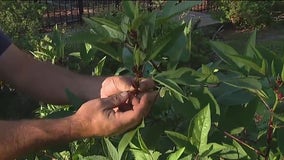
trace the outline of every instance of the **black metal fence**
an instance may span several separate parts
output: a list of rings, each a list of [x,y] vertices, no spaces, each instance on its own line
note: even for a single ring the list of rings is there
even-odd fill
[[[82,21],[82,16],[93,16],[99,14],[105,13],[109,13],[120,9],[120,4],[121,0],[35,0],[35,2],[43,3],[48,7],[43,17],[44,19],[43,28],[49,28],[57,24],[67,24],[74,23]],[[199,5],[195,6],[190,10],[201,12],[207,12],[211,10],[215,10],[216,8],[212,2],[212,0],[205,0]],[[151,0],[139,0],[143,5],[149,9],[155,8],[155,1]]]

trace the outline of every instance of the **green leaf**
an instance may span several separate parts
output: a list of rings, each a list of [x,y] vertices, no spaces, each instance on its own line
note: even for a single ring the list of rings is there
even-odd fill
[[[252,100],[255,96],[246,90],[242,88],[238,88],[230,85],[224,84],[226,83],[222,83],[217,87],[211,89],[211,90],[219,104],[222,105],[228,105],[228,106],[245,104],[246,103]]]
[[[71,35],[67,40],[67,43],[72,43],[70,44],[76,43],[74,44],[81,43],[92,43],[97,41],[101,38],[100,36],[89,31],[78,31],[80,32],[76,32]]]
[[[254,30],[254,31],[251,35],[248,42],[245,54],[247,57],[254,58],[254,57],[259,59],[263,59],[263,57],[260,52],[256,49],[256,30]]]
[[[149,150],[144,141],[140,132],[138,130],[137,135],[139,144],[141,149],[146,153],[150,154]]]
[[[141,150],[133,144],[131,142],[130,146],[131,146],[130,152],[131,151],[135,159],[136,160],[158,160],[160,155],[161,155],[161,153],[156,151],[149,150],[149,153],[146,153],[142,150]]]
[[[255,56],[254,51],[253,47],[254,48],[255,48],[256,42],[256,32],[254,29],[254,31],[250,37],[248,43],[247,48],[245,54],[247,56],[253,58]]]
[[[208,144],[207,144],[199,154],[200,155],[203,157],[207,157],[220,151],[224,149],[225,147],[222,145],[215,143],[210,143]]]
[[[281,75],[281,79],[284,80],[284,63],[282,68]]]
[[[140,66],[144,64],[145,56],[146,58],[145,54],[138,49],[134,49],[134,54],[133,52],[134,56],[133,54],[134,58],[134,63],[136,66]]]
[[[185,147],[183,147],[179,149],[175,152],[170,154],[167,158],[167,160],[179,160],[180,157],[183,153],[185,149]]]
[[[109,26],[107,27],[114,29],[112,30],[120,31],[121,30],[119,25],[110,20],[104,18],[94,17],[89,18],[91,19],[98,23],[102,25]]]
[[[140,127],[141,126],[137,127],[136,129],[130,131],[123,135],[123,136],[119,143],[118,148],[119,159],[121,159],[122,155],[125,150],[127,146],[131,141],[134,136]]]
[[[93,74],[92,75],[100,76],[102,73],[103,68],[105,63],[106,57],[105,55],[98,63],[94,70]]]
[[[184,29],[185,26],[183,24],[182,26],[178,26],[178,27],[174,29],[170,32],[162,36],[161,36],[154,42],[153,47],[153,51],[151,53],[147,53],[147,55],[146,60],[150,60],[154,59],[157,55],[159,55],[164,48],[168,45],[170,45],[170,42],[174,42],[179,36],[180,34],[178,33],[182,33]]]
[[[268,72],[268,65],[267,60],[263,59],[262,62],[260,73],[263,73],[265,76]]]
[[[171,131],[165,131],[165,132],[170,139],[180,148],[185,148],[184,152],[188,154],[196,153],[197,152],[197,148],[189,142],[189,138],[179,133]]]
[[[121,31],[115,30],[112,28],[108,26],[104,25],[102,25],[103,29],[104,27],[105,29],[109,35],[110,38],[117,39],[121,42],[123,42],[125,40],[126,36],[127,35],[124,35]]]
[[[211,46],[214,52],[225,62],[229,64],[231,64],[235,63],[234,58],[233,60],[232,55],[239,55],[237,51],[230,46],[222,42],[214,41],[210,41],[210,43],[209,43]],[[243,64],[238,64],[240,63],[236,62],[237,66],[241,68],[242,66],[243,68]]]
[[[234,87],[246,89],[259,90],[261,90],[262,86],[260,82],[256,79],[255,78],[245,77],[244,78],[240,77],[242,78],[237,78],[227,79],[223,81],[224,83]]]
[[[190,68],[184,67],[180,67],[182,68],[174,69],[176,70],[172,69],[165,71],[162,72],[157,74],[155,77],[162,77],[170,79],[177,79],[179,78],[186,73],[193,72],[194,70]]]
[[[183,1],[182,3],[178,3],[177,5],[177,1],[166,1],[166,3],[162,10],[162,11],[161,15],[162,19],[167,19],[179,14],[183,12],[192,8],[192,7],[201,3],[201,1]]]
[[[168,68],[172,68],[175,69],[178,65],[181,62],[185,62],[189,60],[189,55],[187,51],[186,53],[186,44],[187,40],[186,37],[182,31],[181,30],[179,34],[179,32],[176,33],[178,37],[172,41],[166,46],[164,48],[161,52],[163,53],[163,55],[169,58],[168,65],[167,63]]]
[[[199,113],[196,114],[190,124],[188,131],[188,137],[190,137],[190,140],[192,144],[197,147],[200,153],[207,147],[208,134],[210,130],[211,126],[211,120],[210,107],[208,104],[206,107],[202,109]]]
[[[135,10],[135,5],[133,1],[123,0],[122,2],[122,6],[125,13],[130,19],[134,19],[135,12],[136,8]]]
[[[108,138],[104,138],[104,141],[107,147],[109,155],[112,160],[119,160],[119,156],[118,152],[113,144],[112,144]]]
[[[84,156],[80,155],[78,156],[78,160],[110,160],[108,158],[100,155],[95,155],[83,157]]]
[[[238,65],[241,66],[245,66],[249,68],[251,68],[260,73],[264,75],[265,73],[266,72],[262,72],[262,70],[260,66],[257,64],[253,62],[256,61],[250,58],[239,55],[233,55],[229,57]]]
[[[93,43],[93,47],[99,50],[108,55],[119,62],[123,61],[122,60],[122,57],[119,51],[115,50],[115,48],[114,48],[109,45],[98,42],[94,42],[96,43]]]
[[[122,53],[123,51],[122,56],[122,61],[124,65],[128,70],[132,71],[132,69],[134,65],[134,59],[133,55],[126,46],[125,48],[124,46]]]
[[[102,26],[92,19],[84,17],[81,18],[85,21],[83,22],[85,22],[91,26],[93,30],[94,31],[90,33],[95,34],[97,34],[97,36],[99,35],[103,37],[107,37],[108,35],[106,30]],[[96,37],[92,36],[91,39],[96,38],[102,38],[100,37]],[[86,35],[86,38],[91,36]],[[86,32],[85,34],[87,34]]]
[[[107,33],[108,33],[109,37],[116,39],[119,39],[120,41],[124,41],[125,37],[126,37],[123,33],[119,25],[115,23],[114,22],[104,18],[94,17],[89,18],[94,21],[95,22],[96,22],[101,25],[102,29],[103,27]]]
[[[236,128],[230,131],[230,134],[235,135],[239,134],[244,131],[245,128],[243,127],[239,127],[237,128]]]
[[[163,85],[169,89],[174,92],[178,95],[179,95],[185,98],[186,100],[187,98],[184,94],[182,89],[173,81],[171,79],[167,79],[159,77],[153,77],[153,80],[161,84],[162,85]]]
[[[225,144],[223,144],[224,148],[221,152],[220,154],[220,158],[221,157],[225,159],[241,159],[246,157],[247,155],[243,149],[241,147],[240,149],[238,144],[238,147],[231,145]],[[236,144],[235,140],[234,142],[233,140],[234,144]]]
[[[284,136],[283,138],[284,132],[284,128],[278,128],[277,131],[277,141],[279,149],[280,150],[283,155],[284,153]]]

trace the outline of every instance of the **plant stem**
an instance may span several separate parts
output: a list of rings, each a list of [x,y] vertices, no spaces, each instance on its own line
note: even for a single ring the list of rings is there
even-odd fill
[[[273,124],[274,114],[273,114],[278,104],[278,100],[277,93],[275,93],[275,101],[271,111],[271,112],[268,124],[267,135],[266,137],[267,145],[265,157],[265,160],[268,160],[269,158],[269,153],[271,148],[271,144],[273,136],[274,130]]]
[[[270,108],[269,104],[267,104],[265,100],[260,96],[258,96],[260,99],[262,103],[263,103],[267,110],[271,112],[271,108]]]
[[[263,157],[267,156],[259,150],[248,144],[242,140],[225,131],[222,131],[221,129],[214,125],[214,127],[221,131],[227,136],[236,141],[242,145],[247,147],[252,150],[257,154],[262,156]]]

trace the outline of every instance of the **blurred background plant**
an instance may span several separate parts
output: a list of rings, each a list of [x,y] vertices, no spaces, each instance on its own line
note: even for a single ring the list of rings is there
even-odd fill
[[[16,45],[23,49],[28,50],[34,50],[38,42],[41,38],[40,30],[42,27],[42,22],[43,16],[42,16],[46,9],[45,5],[38,3],[31,3],[27,1],[8,1],[0,0],[0,27],[13,41]]]
[[[270,25],[273,20],[273,19],[272,15],[275,8],[273,7],[283,2],[267,1],[241,1],[235,0],[231,1],[225,0],[215,1],[216,5],[221,9],[215,13],[215,16],[223,22],[230,22],[237,26],[238,28],[243,29],[262,29],[267,26]]]

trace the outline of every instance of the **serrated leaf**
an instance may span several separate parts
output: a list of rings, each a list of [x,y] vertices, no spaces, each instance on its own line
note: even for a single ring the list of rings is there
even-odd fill
[[[211,119],[210,108],[209,103],[208,105],[195,115],[190,124],[188,131],[188,137],[190,137],[190,140],[193,145],[197,148],[198,148],[199,152],[200,152],[206,147],[208,138],[208,134],[210,130],[211,126]]]
[[[178,149],[176,152],[172,153],[168,156],[167,160],[179,160],[180,157],[183,153],[185,149],[185,147],[181,147],[183,148]]]
[[[189,142],[189,138],[177,132],[169,131],[165,131],[165,132],[170,139],[179,147],[181,148],[183,147],[185,148],[184,152],[188,154],[196,153],[197,152],[197,148]]]
[[[112,160],[119,160],[119,156],[118,152],[115,147],[108,138],[104,138],[104,141],[108,150],[109,155]]]

